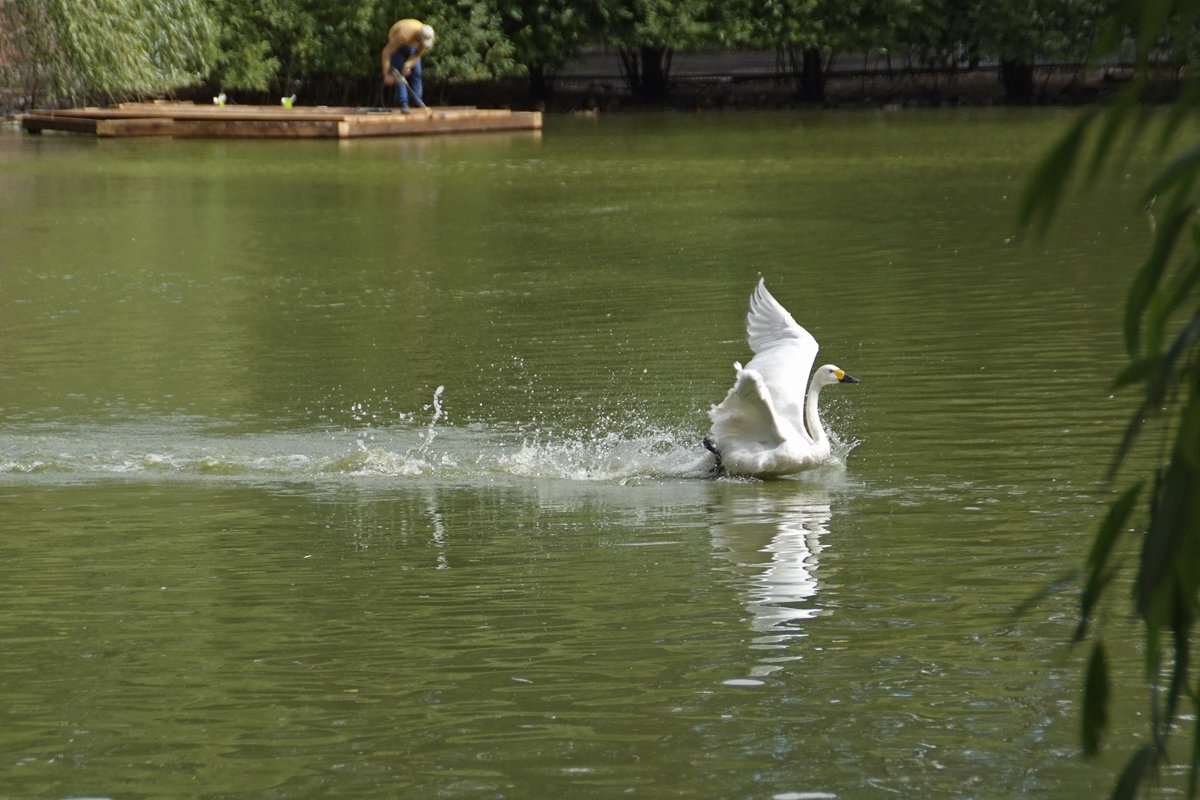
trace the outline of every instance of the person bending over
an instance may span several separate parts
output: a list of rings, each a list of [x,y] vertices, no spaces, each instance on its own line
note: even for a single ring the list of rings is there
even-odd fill
[[[421,57],[434,45],[435,33],[432,27],[416,19],[407,18],[395,22],[389,30],[387,42],[382,51],[381,63],[384,85],[396,87],[396,102],[406,114],[409,110],[409,91],[410,87],[416,102],[423,105],[423,86],[421,68]],[[400,80],[395,73],[399,73],[405,80]]]

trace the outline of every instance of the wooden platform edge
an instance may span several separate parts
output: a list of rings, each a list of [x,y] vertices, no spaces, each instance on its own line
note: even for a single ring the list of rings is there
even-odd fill
[[[96,134],[101,137],[145,137],[154,136],[187,138],[338,138],[339,122],[334,120],[322,121],[303,120],[280,122],[256,120],[221,119],[203,120],[160,118],[130,118],[126,119],[99,121]]]
[[[35,112],[30,112],[21,116],[21,124],[25,131],[32,133],[40,133],[45,130],[51,130],[81,133],[96,134],[98,119],[83,117],[64,117],[60,115]]]
[[[492,132],[497,131],[540,131],[542,127],[542,112],[504,112],[493,114],[480,114],[476,109],[474,113],[453,113],[442,115],[435,114],[423,119],[413,115],[396,119],[390,116],[358,115],[348,117],[343,124],[343,138],[355,138],[435,134]]]
[[[448,107],[403,114],[396,112],[337,107],[320,107],[293,109],[259,106],[212,107],[193,104],[125,104],[115,109],[87,108],[55,110],[34,110],[22,116],[22,125],[30,134],[50,130],[90,134],[103,138],[143,136],[189,138],[353,138],[505,131],[541,131],[542,112],[464,107]]]

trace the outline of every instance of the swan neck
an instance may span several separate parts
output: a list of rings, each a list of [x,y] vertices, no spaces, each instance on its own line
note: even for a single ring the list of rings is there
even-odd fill
[[[818,401],[821,385],[817,383],[817,375],[814,374],[807,392],[805,406],[805,424],[814,443],[824,442],[827,438],[819,414]]]

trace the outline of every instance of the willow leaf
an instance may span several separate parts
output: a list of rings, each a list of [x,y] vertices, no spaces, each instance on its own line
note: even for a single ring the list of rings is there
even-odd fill
[[[1147,306],[1158,289],[1177,240],[1189,220],[1191,212],[1191,205],[1173,204],[1168,207],[1166,218],[1157,228],[1151,253],[1136,275],[1128,293],[1125,315],[1125,336],[1127,351],[1135,358],[1142,349],[1141,324]],[[1149,349],[1149,354],[1157,352],[1162,342]]]
[[[1128,488],[1110,507],[1097,533],[1088,556],[1087,565],[1088,577],[1081,599],[1080,622],[1075,635],[1075,640],[1080,641],[1086,633],[1086,627],[1094,611],[1096,603],[1111,577],[1111,573],[1107,567],[1113,548],[1119,536],[1127,527],[1127,522],[1137,501],[1144,484],[1140,482]]]
[[[1090,756],[1098,753],[1100,748],[1100,738],[1108,723],[1109,684],[1107,660],[1103,643],[1098,641],[1093,647],[1086,669],[1082,715],[1082,739],[1085,754]]]
[[[1062,137],[1040,161],[1026,187],[1022,198],[1019,216],[1020,227],[1028,227],[1034,218],[1038,218],[1038,233],[1044,233],[1065,189],[1079,155],[1084,136],[1095,115],[1095,111],[1089,110],[1073,123]]]
[[[1148,188],[1144,197],[1145,202],[1156,196],[1172,193],[1184,194],[1191,191],[1200,172],[1200,141],[1175,158],[1162,170]]]
[[[1144,79],[1140,73],[1116,95],[1111,106],[1105,111],[1100,129],[1093,146],[1087,174],[1089,180],[1095,180],[1108,160],[1116,142],[1123,132],[1130,146],[1134,140],[1134,135],[1127,130],[1129,120],[1136,115],[1139,101],[1144,88]]]
[[[1139,749],[1128,762],[1117,783],[1111,796],[1112,800],[1135,800],[1142,779],[1152,771],[1157,760],[1156,752],[1153,746],[1148,745]]]
[[[1190,761],[1190,767],[1187,784],[1187,795],[1189,799],[1197,797],[1198,783],[1200,777],[1200,726],[1196,726],[1193,733]],[[1200,718],[1200,694],[1193,694],[1193,715]]]

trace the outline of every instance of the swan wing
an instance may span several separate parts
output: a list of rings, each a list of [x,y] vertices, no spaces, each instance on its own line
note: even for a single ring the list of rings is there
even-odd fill
[[[736,381],[720,404],[712,407],[709,414],[713,423],[712,432],[719,446],[733,445],[742,448],[748,447],[770,449],[777,447],[786,439],[786,432],[780,425],[770,393],[762,377],[758,372],[735,363]]]
[[[745,369],[754,371],[759,375],[776,413],[805,438],[811,440],[803,421],[805,394],[819,347],[815,338],[794,320],[792,316],[767,290],[762,278],[750,298],[750,308],[747,318],[747,329],[750,346],[755,355]]]
[[[750,309],[747,316],[747,331],[751,349],[756,355],[778,347],[785,347],[793,349],[794,354],[809,353],[803,371],[807,377],[815,360],[819,347],[814,337],[794,320],[792,316],[767,290],[764,279],[760,279],[750,299]]]

